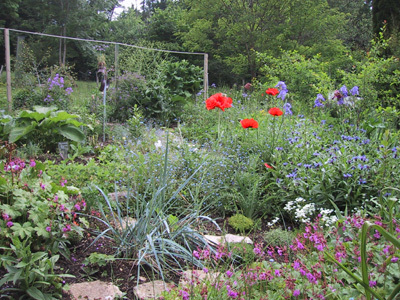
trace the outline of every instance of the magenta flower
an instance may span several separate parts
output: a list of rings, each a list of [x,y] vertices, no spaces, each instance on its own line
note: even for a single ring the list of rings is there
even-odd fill
[[[369,286],[372,287],[376,286],[377,284],[377,282],[375,281],[371,281],[373,280],[369,281]]]
[[[62,230],[63,232],[67,232],[71,231],[71,225],[70,224],[66,224],[64,228]]]
[[[81,210],[81,208],[79,204],[75,204],[74,206],[76,210],[79,210],[77,211]]]
[[[193,256],[197,259],[201,258],[200,257],[200,255],[198,251],[194,250],[193,252]]]
[[[47,226],[46,229],[46,231],[50,232],[51,231],[51,227],[49,226]]]
[[[189,300],[189,295],[186,291],[182,290],[180,290],[178,295],[182,297],[182,300]]]
[[[13,222],[12,221],[8,221],[6,224],[6,226],[10,228],[11,227],[13,226]]]
[[[300,290],[297,289],[293,291],[293,296],[297,297],[298,296],[300,295]]]
[[[233,273],[233,271],[232,273],[229,269],[226,273],[227,277],[230,278],[232,277]]]
[[[36,163],[34,159],[31,159],[30,162],[30,167],[35,167],[36,165]]]

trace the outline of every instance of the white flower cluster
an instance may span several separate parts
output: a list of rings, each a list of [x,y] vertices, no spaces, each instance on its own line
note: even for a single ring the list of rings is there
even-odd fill
[[[274,218],[271,222],[269,222],[266,224],[270,227],[271,227],[276,223],[279,221],[279,217]]]
[[[311,221],[310,218],[314,213],[315,211],[315,204],[313,203],[305,204],[303,203],[307,201],[303,198],[299,197],[294,201],[290,201],[285,205],[284,209],[289,212],[294,211],[294,214],[296,221],[301,221],[299,222],[307,223]]]
[[[326,227],[330,227],[334,225],[338,220],[337,216],[335,215],[330,215],[335,211],[332,209],[325,209],[321,208],[320,211],[321,216],[321,220],[325,225]]]
[[[285,205],[284,210],[294,213],[295,220],[303,223],[307,223],[311,222],[311,218],[315,216],[317,210],[314,203],[304,203],[307,201],[303,198],[299,197],[294,201],[290,201]],[[335,211],[332,209],[325,209],[321,208],[319,212],[321,216],[320,220],[328,227],[330,227],[335,224],[338,219],[335,215],[331,214]]]

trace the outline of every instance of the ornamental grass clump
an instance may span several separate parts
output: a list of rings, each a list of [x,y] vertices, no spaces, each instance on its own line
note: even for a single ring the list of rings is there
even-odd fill
[[[154,178],[150,178],[147,188],[143,194],[138,194],[131,192],[127,195],[126,200],[122,202],[118,199],[113,203],[102,190],[98,188],[104,199],[106,206],[99,205],[100,217],[92,216],[105,225],[105,230],[96,232],[96,237],[92,243],[96,243],[101,238],[106,238],[115,243],[115,256],[133,260],[137,266],[139,283],[139,274],[144,266],[148,266],[165,281],[167,272],[177,273],[181,272],[187,264],[202,268],[202,262],[191,255],[194,249],[203,248],[208,244],[204,236],[194,229],[199,220],[212,222],[219,229],[218,225],[210,218],[199,214],[199,211],[189,208],[176,210],[177,200],[190,181],[201,168],[201,166],[173,192],[171,196],[167,196],[166,192],[171,182],[168,181],[168,159],[169,143],[167,134],[166,148],[164,157],[163,174],[159,181]],[[134,225],[130,224],[129,217],[135,217]],[[209,252],[214,252],[212,247]],[[128,190],[133,191],[129,186]]]

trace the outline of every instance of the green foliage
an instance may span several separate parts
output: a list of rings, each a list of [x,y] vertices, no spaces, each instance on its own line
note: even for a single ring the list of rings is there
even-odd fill
[[[135,107],[141,110],[145,118],[157,118],[164,122],[171,121],[180,115],[184,104],[199,87],[202,80],[202,76],[201,69],[184,60],[177,62],[172,62],[168,60],[160,61],[156,61],[152,63],[155,64],[154,72],[150,74],[148,69],[141,73],[126,73],[118,78],[118,88],[111,91],[111,96],[113,100],[111,118],[116,120],[125,121],[129,119],[133,116]],[[136,70],[141,68],[135,65]]]
[[[393,56],[386,57],[382,55],[388,46],[388,40],[385,39],[382,32],[379,37],[372,41],[372,45],[370,51],[366,57],[362,60],[354,61],[352,70],[349,72],[342,70],[341,75],[343,82],[351,82],[360,87],[360,94],[363,99],[363,104],[364,108],[393,107],[400,108],[400,98],[399,94],[400,86],[399,76],[400,72],[400,66],[399,59]]]
[[[129,133],[130,133],[132,137],[137,138],[141,137],[143,133],[144,129],[144,119],[142,110],[135,104],[133,108],[133,116],[126,121],[128,127]]]
[[[13,108],[14,110],[25,109],[30,109],[34,106],[37,105],[41,105],[44,103],[43,100],[45,97],[43,94],[43,90],[44,89],[28,87],[30,88],[21,89],[16,91],[16,92],[13,96]]]
[[[276,229],[272,229],[269,231],[265,232],[264,237],[265,240],[267,245],[276,248],[274,247],[285,245],[290,245],[295,236],[294,232],[293,232],[279,228],[274,228]]]
[[[65,246],[70,231],[81,234],[82,229],[76,225],[79,220],[74,217],[77,212],[84,210],[86,205],[85,201],[75,194],[78,192],[71,186],[65,186],[65,178],[59,183],[54,182],[44,171],[44,164],[36,163],[32,160],[27,163],[18,159],[14,160],[1,166],[2,180],[0,186],[0,195],[1,199],[0,210],[2,217],[0,224],[3,229],[0,232],[2,246],[16,237],[26,241],[36,249],[48,249],[54,253],[61,251],[65,255],[67,250]]]
[[[331,77],[329,75],[329,67],[328,63],[322,61],[320,55],[317,55],[309,59],[296,51],[283,51],[279,57],[272,56],[265,53],[258,53],[258,59],[261,65],[260,71],[263,75],[263,82],[267,82],[262,87],[267,88],[273,86],[280,80],[285,82],[289,88],[289,95],[294,101],[304,103],[311,103],[318,93],[326,95],[333,89]]]
[[[0,281],[0,288],[7,282],[12,282],[16,288],[3,288],[1,291],[2,295],[6,295],[9,291],[15,291],[22,292],[24,295],[37,300],[44,300],[61,299],[62,295],[62,277],[73,277],[72,275],[64,274],[55,274],[54,269],[60,255],[54,255],[49,257],[48,253],[44,252],[32,252],[30,242],[26,239],[21,240],[14,236],[10,247],[0,247],[6,254],[1,257],[2,266],[7,270],[6,274]]]
[[[118,84],[118,88],[110,90],[110,95],[112,99],[111,109],[112,109],[109,115],[112,120],[125,121],[131,118],[135,114],[134,107],[139,108],[143,111],[147,106],[147,101],[144,97],[145,92],[147,83],[144,77],[136,73],[126,73],[117,78]]]
[[[47,149],[55,150],[56,144],[57,142],[62,141],[62,137],[77,142],[83,141],[85,137],[80,127],[86,124],[75,120],[80,117],[66,112],[57,110],[57,107],[45,107],[35,106],[33,111],[25,110],[20,112],[17,117],[13,118],[6,116],[2,119],[1,135],[3,140],[7,140],[11,143],[14,143],[20,140],[28,140],[36,143]]]
[[[241,214],[236,214],[234,215],[228,219],[228,222],[231,227],[237,231],[243,233],[252,229],[254,225],[254,224],[253,220]]]

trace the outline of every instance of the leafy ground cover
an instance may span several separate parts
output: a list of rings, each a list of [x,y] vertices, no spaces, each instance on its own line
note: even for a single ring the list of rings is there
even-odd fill
[[[131,288],[145,277],[173,281],[178,286],[162,297],[166,299],[397,299],[400,287],[399,260],[399,187],[398,125],[386,112],[366,106],[357,86],[349,89],[344,84],[330,95],[317,94],[307,108],[290,97],[290,87],[281,81],[266,87],[255,83],[242,89],[211,89],[213,95],[204,102],[201,93],[183,106],[179,117],[166,126],[145,118],[141,107],[136,106],[124,124],[108,125],[107,142],[99,143],[99,126],[90,113],[84,116],[62,113],[50,107],[22,110],[17,117],[2,116],[2,161],[0,182],[1,210],[2,294],[10,298],[22,295],[36,299],[64,298],[68,284],[98,278],[110,280],[121,287],[128,299],[134,299]],[[63,160],[41,155],[41,149],[55,149],[61,122],[73,118],[87,125],[78,129],[87,138],[81,142],[66,135],[70,143],[69,153]],[[253,238],[254,245],[208,245],[204,233],[232,233],[236,230]],[[181,272],[189,267],[218,276],[211,276],[204,281],[178,285]],[[39,139],[25,128],[42,129],[41,121],[55,130],[44,132],[50,136]],[[17,122],[19,131],[9,130],[11,122]],[[87,101],[82,111],[89,112],[92,101]],[[241,215],[237,224],[230,217]]]

